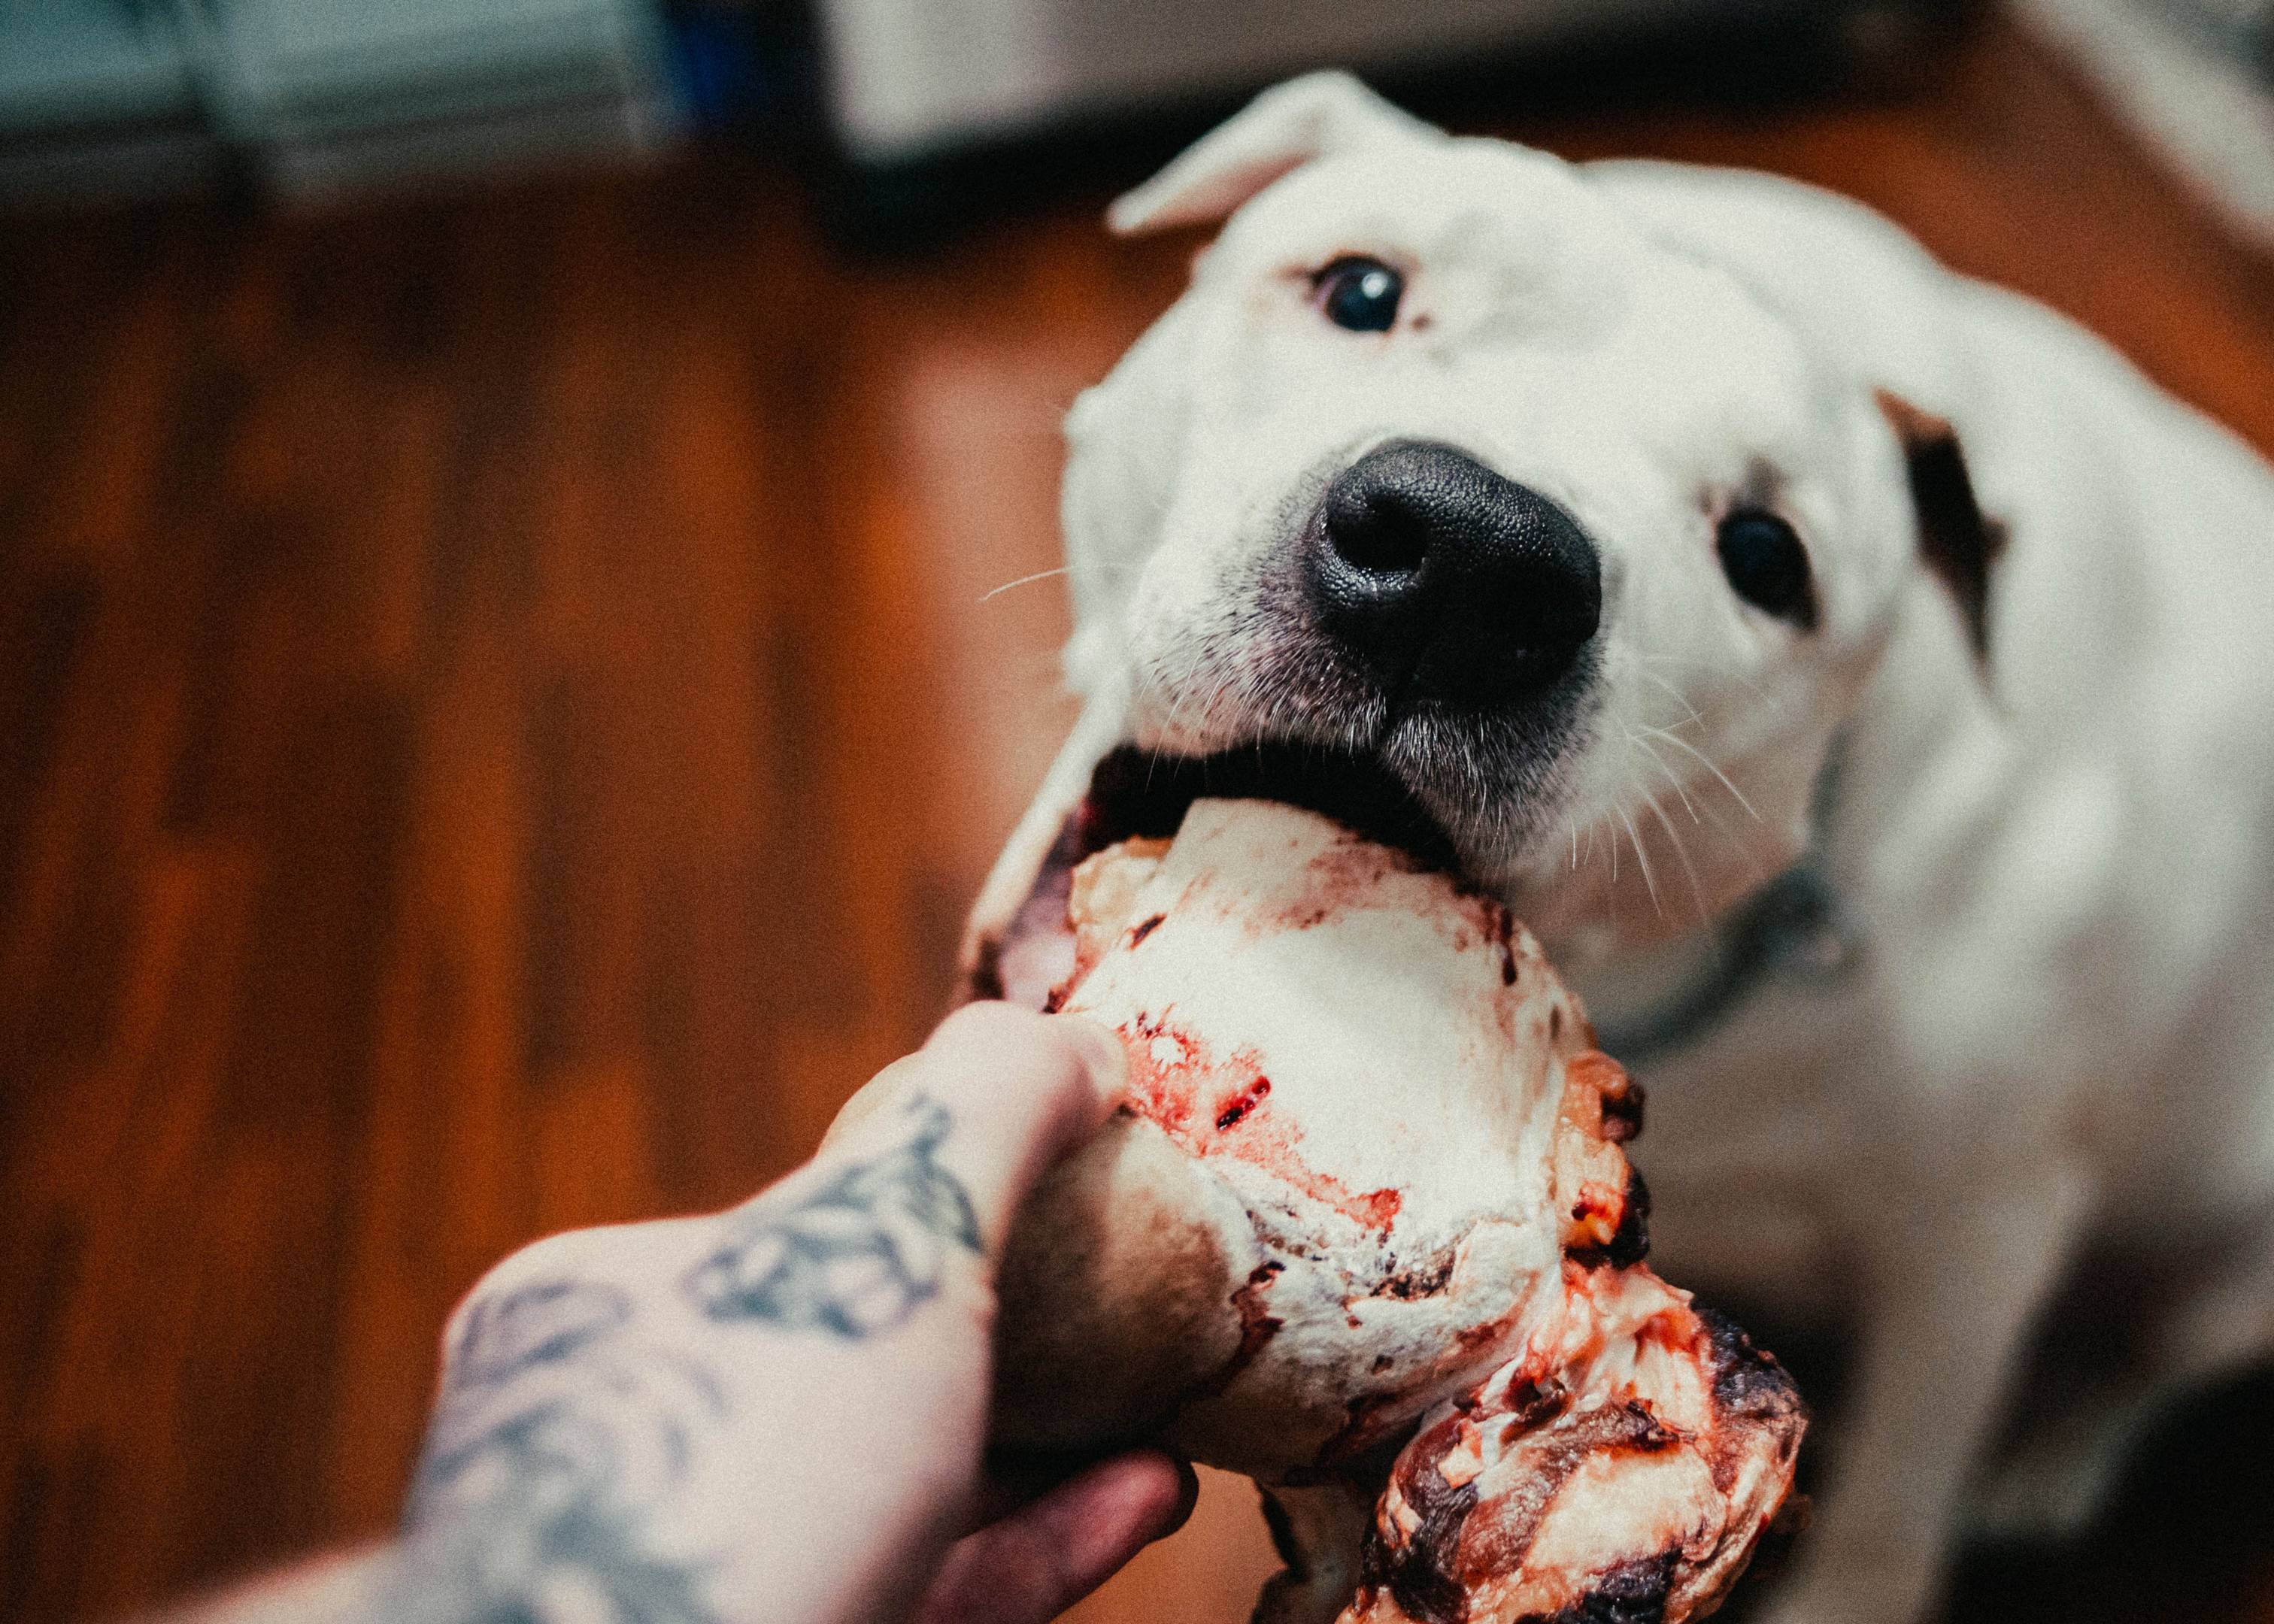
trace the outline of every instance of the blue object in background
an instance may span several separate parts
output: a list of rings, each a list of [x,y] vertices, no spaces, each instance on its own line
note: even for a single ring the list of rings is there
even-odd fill
[[[693,128],[706,132],[749,131],[812,132],[820,125],[818,51],[809,9],[797,0],[669,0],[664,14],[673,38],[674,65],[681,105]]]
[[[205,117],[198,84],[174,26],[169,0],[0,0],[0,197],[137,196],[201,184],[220,172],[223,152]]]
[[[671,34],[652,0],[0,0],[0,196],[115,196],[164,189],[227,166],[244,170],[272,190],[301,196],[666,146],[685,128],[673,70]]]

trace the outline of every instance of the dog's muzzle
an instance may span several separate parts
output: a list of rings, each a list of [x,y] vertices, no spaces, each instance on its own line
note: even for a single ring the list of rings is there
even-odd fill
[[[1546,693],[1570,669],[1597,628],[1601,607],[1597,552],[1574,519],[1552,500],[1498,474],[1451,445],[1399,440],[1382,445],[1344,469],[1326,489],[1306,537],[1303,570],[1319,625],[1373,680],[1396,712],[1427,703],[1467,710],[1504,708]]]

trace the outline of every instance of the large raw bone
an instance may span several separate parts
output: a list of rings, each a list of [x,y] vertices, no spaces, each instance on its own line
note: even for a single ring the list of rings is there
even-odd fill
[[[1803,1415],[1773,1363],[1756,1362],[1783,1406],[1733,1407],[1718,1398],[1728,1339],[1643,1267],[1645,1196],[1619,1146],[1638,1128],[1639,1094],[1593,1043],[1584,1013],[1502,905],[1318,815],[1273,802],[1196,801],[1173,843],[1135,842],[1086,861],[1072,876],[1073,957],[1061,1005],[1112,1026],[1130,1048],[1132,1099],[1101,1136],[1052,1172],[1021,1214],[1001,1274],[994,1441],[1003,1447],[1058,1454],[1150,1440],[1259,1479],[1303,1512],[1281,1519],[1299,1545],[1325,1527],[1343,1548],[1296,1550],[1263,1610],[1270,1619],[1329,1620],[1357,1594],[1382,1620],[1448,1583],[1518,1599],[1590,1595],[1606,1538],[1625,1570],[1647,1560],[1676,1619],[1719,1599],[1787,1488]],[[1415,1546],[1388,1502],[1367,1515],[1397,1445],[1449,1415],[1484,1417],[1478,1478],[1502,1497],[1463,1508],[1476,1538]],[[1515,1525],[1494,1509],[1511,1489],[1535,1500],[1523,1540],[1482,1537]],[[1661,1416],[1658,1430],[1607,1430],[1584,1419],[1606,1407]],[[1423,1498],[1434,1457],[1414,1465],[1410,1445],[1392,1480]]]

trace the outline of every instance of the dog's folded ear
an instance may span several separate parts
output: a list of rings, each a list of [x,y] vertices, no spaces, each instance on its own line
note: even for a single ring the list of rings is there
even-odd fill
[[[1125,235],[1221,220],[1274,181],[1313,159],[1394,141],[1443,142],[1444,133],[1397,108],[1344,71],[1317,71],[1265,90],[1239,113],[1202,138],[1150,180],[1118,199],[1108,212],[1111,229]]]
[[[1877,403],[1894,431],[1905,455],[1908,482],[1916,517],[1922,560],[1951,592],[1962,618],[1976,659],[1986,664],[1988,657],[1987,603],[1990,571],[2007,542],[2004,525],[1982,513],[1970,483],[1962,451],[1952,425],[1885,389],[1876,392]]]

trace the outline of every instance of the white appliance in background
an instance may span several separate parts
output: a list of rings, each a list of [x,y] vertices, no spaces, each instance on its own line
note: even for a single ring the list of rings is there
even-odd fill
[[[2097,82],[2112,105],[2228,223],[2264,246],[2274,246],[2274,0],[2012,0],[2014,11],[2050,42],[2067,52]]]
[[[1719,0],[817,0],[825,40],[831,111],[838,137],[855,163],[884,165],[1020,134],[1056,123],[1226,95],[1305,68],[1329,64],[1359,69],[1424,65],[1468,55],[1615,35],[1618,32],[1770,9]]]
[[[651,0],[0,0],[0,196],[116,194],[160,189],[171,176],[153,168],[162,134],[203,162],[174,162],[184,179],[213,172],[223,154],[273,190],[302,198],[417,178],[655,147],[678,131],[663,23]]]

